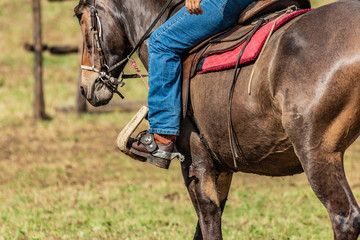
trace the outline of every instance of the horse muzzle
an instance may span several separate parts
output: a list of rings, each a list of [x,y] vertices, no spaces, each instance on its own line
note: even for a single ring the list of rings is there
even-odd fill
[[[87,100],[91,105],[95,107],[105,105],[111,100],[113,96],[113,92],[109,90],[107,86],[97,77],[96,78],[91,80],[92,81],[84,81],[84,78],[82,78],[82,81],[80,85],[80,89],[81,93]]]

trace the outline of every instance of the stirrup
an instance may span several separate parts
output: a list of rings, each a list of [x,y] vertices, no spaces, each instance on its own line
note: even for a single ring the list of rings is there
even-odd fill
[[[177,152],[164,152],[158,149],[153,152],[154,155],[151,154],[147,156],[140,157],[131,152],[129,148],[127,148],[127,144],[131,134],[132,134],[146,116],[148,112],[148,108],[144,105],[138,112],[123,129],[119,134],[117,138],[117,144],[120,150],[132,158],[141,161],[146,161],[159,167],[163,168],[168,169],[173,158],[178,157],[179,161],[183,162],[185,158],[183,155]]]

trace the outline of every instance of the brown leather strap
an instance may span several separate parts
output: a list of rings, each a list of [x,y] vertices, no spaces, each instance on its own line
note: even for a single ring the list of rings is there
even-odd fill
[[[145,131],[138,133],[141,135],[139,139],[138,137],[140,143],[142,143],[146,148],[149,153],[150,153],[154,152],[157,148],[158,147],[156,142],[155,141],[153,134],[147,131]]]
[[[232,121],[232,109],[231,109],[234,90],[236,85],[237,80],[239,76],[241,70],[241,66],[239,69],[239,65],[240,61],[245,49],[250,41],[252,37],[258,29],[262,26],[264,19],[260,19],[256,24],[256,25],[252,31],[249,35],[245,44],[240,53],[235,67],[234,76],[232,84],[229,95],[228,106],[228,128],[230,145],[233,156],[234,163],[234,167],[237,168],[237,161],[239,161],[244,164],[248,164],[247,163],[246,157],[243,152],[240,144],[237,137]],[[239,153],[241,156],[240,160],[239,158]]]

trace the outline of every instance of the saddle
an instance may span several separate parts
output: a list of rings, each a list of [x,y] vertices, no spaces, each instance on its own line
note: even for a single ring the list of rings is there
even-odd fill
[[[236,25],[205,40],[189,51],[184,57],[183,64],[182,101],[183,117],[186,117],[189,97],[190,79],[196,75],[198,65],[201,60],[211,55],[223,53],[233,50],[245,42],[250,34],[253,34],[256,26],[256,20],[259,18],[265,18],[269,21],[274,19],[283,14],[282,10],[286,9],[290,6],[294,6],[301,9],[311,8],[309,0],[259,0],[248,5],[240,15]]]

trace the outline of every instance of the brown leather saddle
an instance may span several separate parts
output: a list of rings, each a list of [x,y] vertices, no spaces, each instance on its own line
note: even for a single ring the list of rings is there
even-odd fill
[[[185,117],[187,113],[189,95],[190,79],[195,76],[197,66],[200,60],[201,59],[214,54],[221,53],[232,50],[237,47],[245,41],[250,33],[254,30],[255,24],[251,24],[258,18],[263,18],[265,17],[270,20],[274,19],[281,14],[280,12],[290,6],[294,6],[300,9],[306,9],[311,7],[309,0],[261,0],[250,3],[239,16],[237,24],[232,27],[209,38],[199,44],[188,52],[188,54],[184,57],[183,66],[182,100],[183,117]]]

